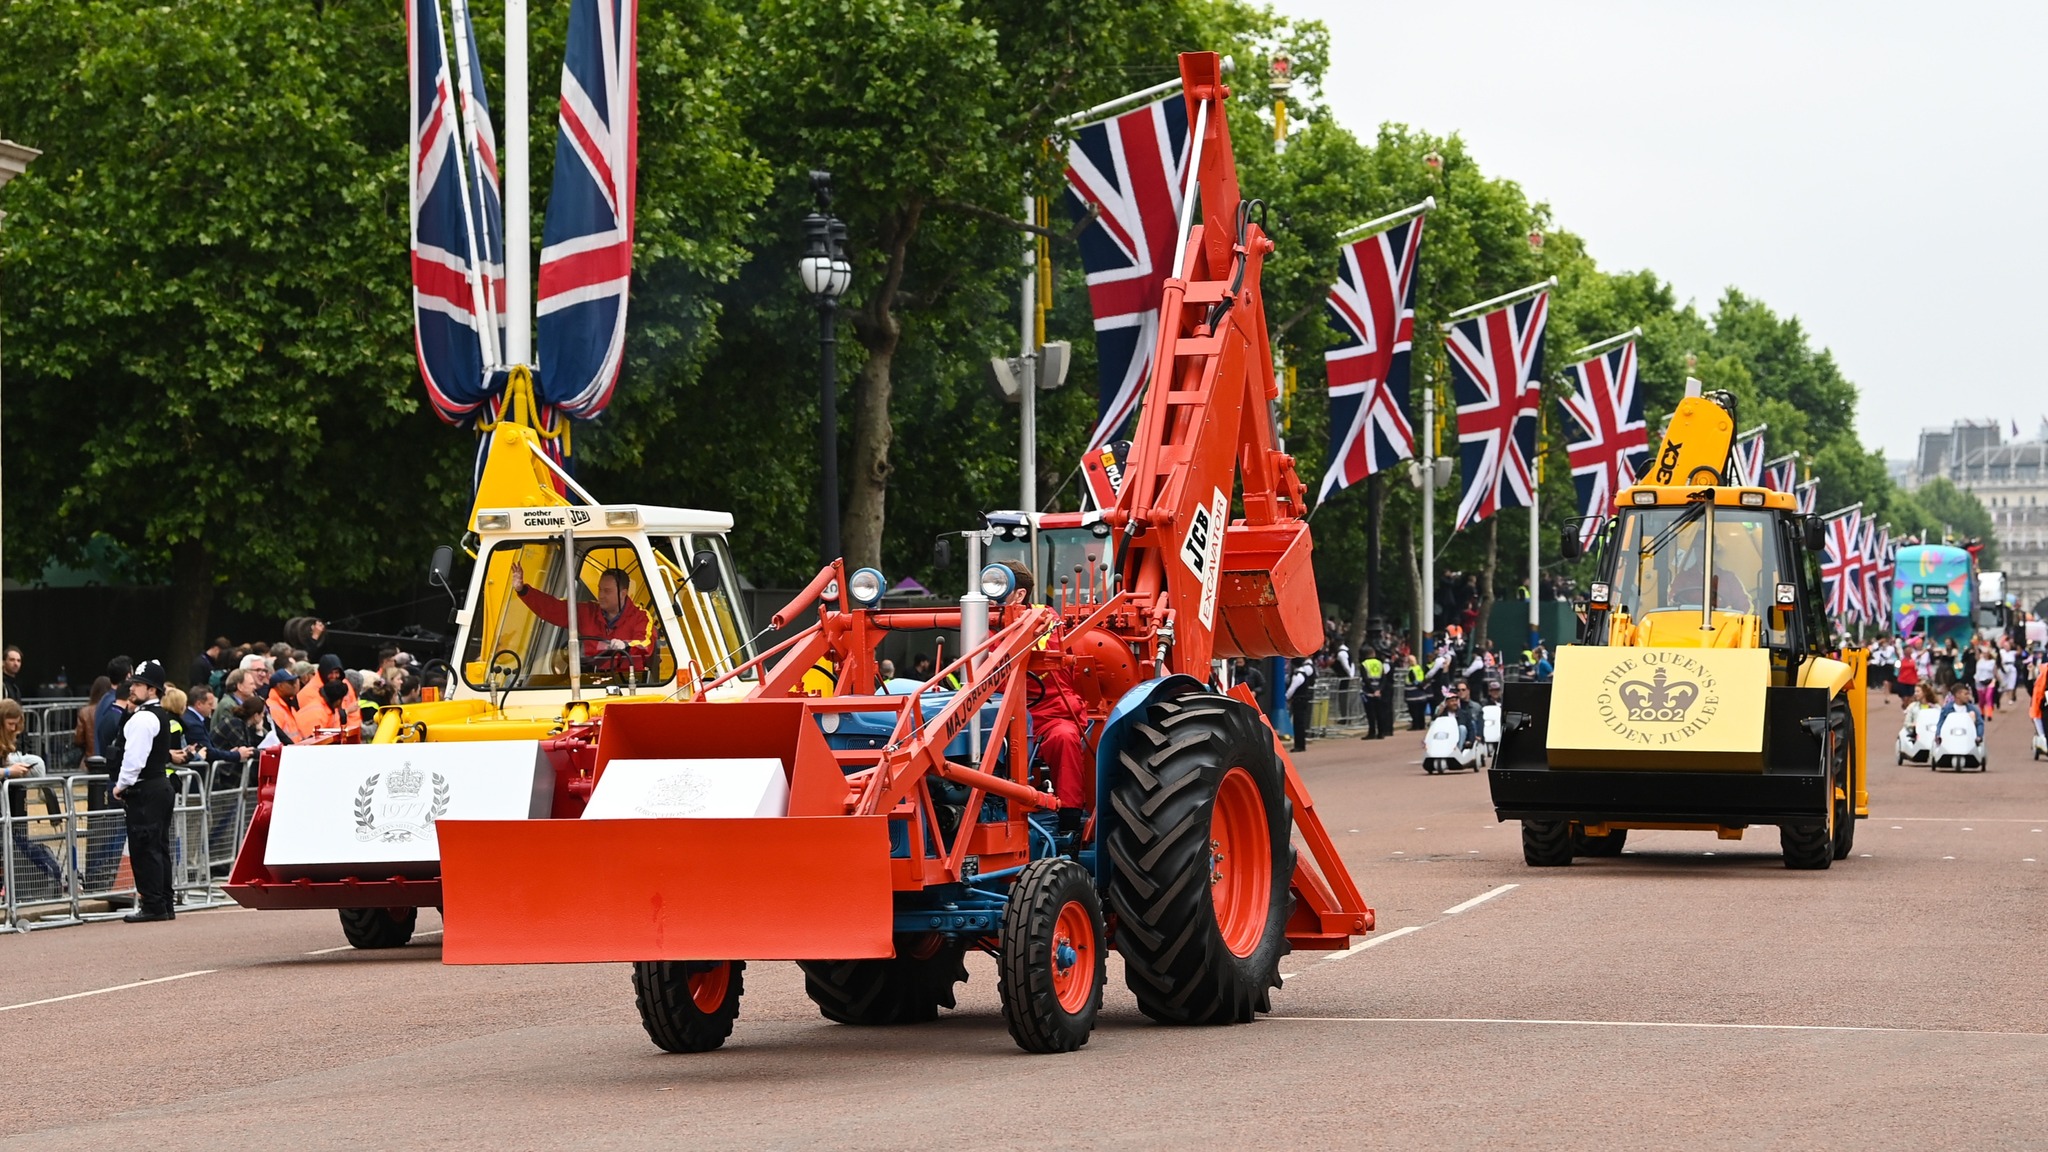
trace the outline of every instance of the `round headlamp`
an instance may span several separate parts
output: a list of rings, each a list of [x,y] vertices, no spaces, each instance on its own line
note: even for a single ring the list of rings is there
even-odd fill
[[[999,602],[1007,598],[1014,589],[1015,583],[1014,574],[1007,565],[998,563],[988,565],[982,569],[978,579],[981,593],[990,600]]]
[[[863,607],[872,607],[881,599],[886,587],[885,577],[878,569],[865,567],[857,570],[848,577],[848,594],[853,601]]]

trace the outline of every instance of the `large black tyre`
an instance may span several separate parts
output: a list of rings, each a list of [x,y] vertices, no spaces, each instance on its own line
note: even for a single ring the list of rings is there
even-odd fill
[[[418,908],[345,908],[339,910],[339,918],[347,943],[358,949],[384,949],[407,945],[415,932]]]
[[[1829,868],[1835,858],[1833,833],[1828,823],[1780,825],[1781,850],[1785,865],[1789,868],[1799,870],[1823,870]]]
[[[798,962],[805,976],[805,990],[827,1020],[855,1026],[882,1026],[935,1021],[940,1010],[956,1007],[955,984],[968,980],[963,945],[938,939],[908,941],[899,938],[897,958]]]
[[[1589,857],[1617,857],[1622,854],[1627,839],[1628,829],[1614,829],[1605,836],[1589,836],[1581,830],[1574,830],[1573,835],[1574,854]]]
[[[732,1033],[744,987],[745,961],[647,961],[633,963],[632,976],[636,1007],[648,1036],[660,1048],[671,1053],[696,1053],[718,1049]]]
[[[1036,1053],[1072,1052],[1087,1043],[1100,1009],[1106,977],[1107,941],[1102,907],[1090,873],[1069,858],[1055,857],[1036,860],[1025,866],[1011,890],[1000,933],[999,994],[1006,1026],[1016,1043],[1026,1051]]]
[[[1230,698],[1206,692],[1151,702],[1117,753],[1122,772],[1111,794],[1112,820],[1106,844],[1112,865],[1109,901],[1118,918],[1116,945],[1126,960],[1126,982],[1145,1015],[1164,1024],[1241,1024],[1270,1009],[1270,991],[1280,986],[1279,961],[1290,950],[1284,930],[1292,909],[1291,813],[1272,733],[1256,710]]]
[[[1561,820],[1526,820],[1522,821],[1522,840],[1525,862],[1530,867],[1557,867],[1571,864],[1575,851],[1570,822]]]

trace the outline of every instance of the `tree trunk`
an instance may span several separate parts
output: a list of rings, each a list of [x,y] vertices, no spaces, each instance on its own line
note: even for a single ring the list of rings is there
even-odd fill
[[[172,595],[169,650],[163,657],[171,681],[182,685],[192,661],[205,647],[209,613],[213,596],[213,558],[200,541],[185,539],[172,547]],[[148,654],[136,654],[138,662]]]
[[[1488,535],[1481,583],[1479,613],[1471,639],[1474,653],[1482,650],[1488,638],[1491,609],[1495,600],[1495,587],[1499,517],[1498,513],[1488,519]]]
[[[889,261],[872,297],[856,316],[854,329],[867,354],[859,372],[856,392],[850,481],[843,523],[843,543],[849,568],[880,567],[893,430],[890,409],[893,384],[893,358],[901,338],[901,323],[892,310],[903,276],[907,253],[921,218],[922,202],[913,201],[900,213],[884,242]]]

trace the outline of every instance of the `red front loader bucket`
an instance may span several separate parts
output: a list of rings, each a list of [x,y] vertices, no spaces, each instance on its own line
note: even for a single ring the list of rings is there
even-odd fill
[[[753,959],[846,959],[892,956],[892,889],[886,816],[843,816],[847,788],[832,753],[800,700],[618,704],[607,707],[594,763],[598,780],[612,759],[772,757],[781,761],[790,785],[789,816],[765,818],[445,821],[439,825],[445,929],[444,962],[461,964]]]

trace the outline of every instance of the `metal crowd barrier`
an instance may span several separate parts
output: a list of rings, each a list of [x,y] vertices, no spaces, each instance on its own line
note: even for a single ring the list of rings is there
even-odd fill
[[[125,908],[100,906],[132,903],[135,891],[131,873],[124,877],[121,867],[126,840],[125,811],[111,797],[103,774],[68,773],[7,781],[4,816],[0,816],[0,931],[26,931],[125,915]],[[172,831],[173,890],[176,908],[193,909],[230,903],[223,886],[256,804],[255,764],[222,763],[201,767],[176,770]]]
[[[1341,730],[1346,731],[1364,728],[1366,723],[1360,678],[1355,677],[1341,678],[1319,678],[1315,684],[1310,716],[1309,735],[1313,737],[1325,737]]]
[[[85,697],[39,699],[23,701],[24,727],[20,740],[21,750],[41,757],[53,772],[62,773],[76,770],[82,757],[74,747],[74,736],[79,710],[89,702]]]

